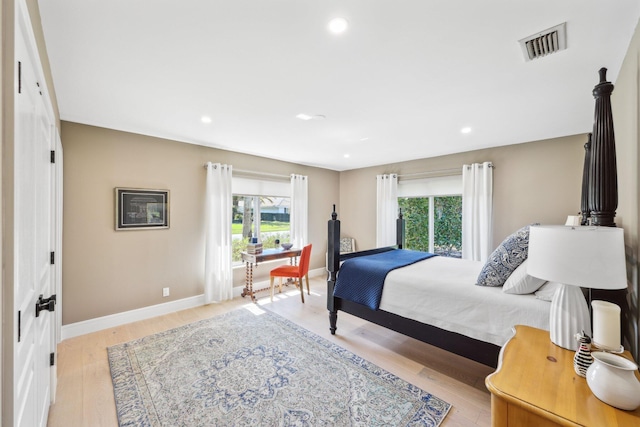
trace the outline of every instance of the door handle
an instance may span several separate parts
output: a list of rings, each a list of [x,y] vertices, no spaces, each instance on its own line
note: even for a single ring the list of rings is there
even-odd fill
[[[39,295],[38,301],[36,303],[35,312],[37,318],[42,310],[46,310],[51,312],[55,311],[56,296],[55,294],[50,297],[46,299],[43,299],[43,295]]]

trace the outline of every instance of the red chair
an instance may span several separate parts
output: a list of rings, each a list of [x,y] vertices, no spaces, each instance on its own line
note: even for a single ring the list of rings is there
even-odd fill
[[[296,285],[300,287],[302,301],[304,304],[304,296],[302,282],[302,278],[305,277],[306,281],[308,294],[310,295],[308,273],[312,244],[309,244],[302,249],[298,265],[282,265],[270,271],[270,285],[271,301],[273,301],[274,287],[274,277],[280,277],[279,290],[281,293],[282,285],[282,278],[294,278]]]

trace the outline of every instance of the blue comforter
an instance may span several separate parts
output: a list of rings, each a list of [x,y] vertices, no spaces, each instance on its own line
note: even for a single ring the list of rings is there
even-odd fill
[[[379,308],[384,282],[387,274],[393,270],[435,256],[431,253],[399,249],[372,255],[359,257],[346,260],[340,268],[334,291],[334,296],[364,305],[374,310]]]

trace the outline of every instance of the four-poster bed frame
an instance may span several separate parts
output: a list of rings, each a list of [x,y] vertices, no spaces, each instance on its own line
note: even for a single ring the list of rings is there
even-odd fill
[[[328,223],[328,255],[327,306],[329,313],[331,334],[335,334],[337,327],[337,316],[338,310],[345,312],[416,339],[489,366],[496,367],[500,347],[494,344],[485,342],[456,333],[448,331],[382,310],[372,310],[366,306],[333,296],[333,293],[339,268],[341,262],[351,258],[379,253],[397,249],[402,249],[404,240],[404,220],[401,213],[397,221],[397,242],[395,246],[343,254],[339,253],[340,225],[335,208]]]

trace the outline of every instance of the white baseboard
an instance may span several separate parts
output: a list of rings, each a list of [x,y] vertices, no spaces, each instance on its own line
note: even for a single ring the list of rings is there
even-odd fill
[[[62,326],[61,331],[61,340],[63,340],[113,327],[114,327],[167,314],[174,312],[204,305],[204,294],[199,295],[169,302],[115,314],[91,319]],[[325,268],[314,269],[309,271],[309,277],[314,277],[327,273]],[[258,289],[269,286],[269,281],[263,281],[254,283],[254,288]],[[233,289],[233,298],[237,297],[241,295],[244,286],[240,286]]]
[[[133,310],[83,321],[62,326],[61,331],[61,339],[63,340],[109,328],[170,313],[200,306],[204,304],[204,294],[196,296]]]

